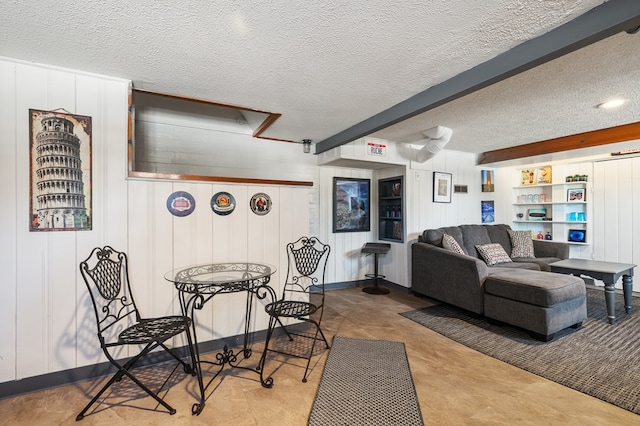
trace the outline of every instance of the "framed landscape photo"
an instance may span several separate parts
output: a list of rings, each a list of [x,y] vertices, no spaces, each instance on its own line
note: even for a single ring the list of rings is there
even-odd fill
[[[567,189],[567,202],[584,202],[585,200],[585,189],[583,188],[575,188],[571,189]]]
[[[481,219],[482,223],[493,223],[495,220],[495,208],[494,201],[481,201]]]
[[[346,232],[366,232],[370,231],[370,179],[333,177],[333,233]]]
[[[437,172],[433,172],[433,202],[442,203],[451,203],[452,181],[452,174],[448,173]]]

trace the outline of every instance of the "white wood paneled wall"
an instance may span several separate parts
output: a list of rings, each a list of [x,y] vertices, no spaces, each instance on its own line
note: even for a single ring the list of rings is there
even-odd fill
[[[593,194],[594,214],[593,237],[594,259],[606,261],[636,264],[640,266],[640,224],[638,220],[640,213],[640,157],[632,157],[598,162],[594,162]],[[636,267],[633,285],[634,291],[640,291],[640,283],[638,278],[640,271]],[[620,280],[616,287],[621,288]]]
[[[493,199],[494,193],[482,194],[479,190],[481,184],[480,167],[475,166],[475,154],[444,150],[423,164],[412,162],[410,173],[407,179],[407,189],[410,193],[408,200],[411,204],[408,209],[410,213],[408,231],[410,240],[417,240],[418,236],[426,229],[465,224],[476,224],[481,223],[481,201]],[[468,194],[457,194],[453,193],[451,203],[433,203],[433,172],[444,172],[452,174],[452,185],[468,185]]]
[[[277,272],[271,279],[272,286],[279,295],[287,264],[285,245],[308,233],[308,211],[309,189],[305,187],[243,185],[237,184],[137,181],[129,181],[129,244],[132,281],[141,286],[141,293],[150,296],[139,302],[144,311],[156,315],[180,312],[176,291],[170,283],[164,279],[164,274],[171,269],[200,263],[238,261],[262,261],[276,266]],[[217,296],[201,311],[197,311],[198,337],[201,342],[243,333],[245,294],[227,294]],[[166,209],[166,198],[175,191],[187,191],[195,197],[196,209],[191,215],[184,217],[173,217]],[[233,213],[225,216],[216,215],[210,208],[210,201],[214,194],[223,190],[234,196],[237,206]],[[267,193],[272,201],[272,209],[268,215],[258,216],[249,210],[249,200],[257,192]],[[267,319],[261,302],[256,302],[253,329],[260,330],[267,328]]]
[[[5,279],[0,300],[0,327],[3,343],[0,347],[0,382],[19,379],[89,364],[99,359],[99,350],[95,336],[95,321],[86,294],[86,288],[79,275],[78,264],[93,247],[107,241],[117,246],[126,247],[126,151],[127,81],[18,62],[0,60],[0,101],[3,138],[0,148],[2,183],[2,197],[8,208],[0,210],[3,243],[0,249],[0,267]],[[30,108],[48,110],[64,109],[69,112],[92,117],[93,182],[93,230],[74,232],[29,232],[29,112]]]

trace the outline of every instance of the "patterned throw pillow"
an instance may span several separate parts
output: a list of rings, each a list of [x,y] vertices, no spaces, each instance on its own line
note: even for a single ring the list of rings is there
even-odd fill
[[[463,250],[454,237],[448,234],[443,234],[442,240],[442,244],[444,248],[457,253],[461,254],[465,254]]]
[[[502,263],[506,263],[513,262],[509,256],[505,251],[501,244],[497,243],[489,243],[491,244],[476,245],[475,247],[487,265],[490,266]]]
[[[520,231],[508,230],[509,235],[511,240],[512,247],[511,258],[531,258],[535,257],[534,252],[533,242],[531,236],[531,231]]]

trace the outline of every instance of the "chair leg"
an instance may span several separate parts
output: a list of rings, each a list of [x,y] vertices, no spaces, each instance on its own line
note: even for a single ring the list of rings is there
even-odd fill
[[[170,349],[162,343],[149,344],[137,355],[129,360],[123,365],[118,364],[113,358],[109,357],[112,364],[119,369],[76,417],[76,421],[82,420],[89,409],[102,395],[106,390],[116,382],[119,382],[123,376],[127,376],[151,397],[152,397],[168,411],[170,415],[176,414],[176,410],[161,398],[133,375],[130,371],[137,362],[137,361],[157,347],[161,346],[182,364],[187,374],[192,374],[192,369]]]
[[[260,371],[260,376],[261,382],[263,387],[270,388],[273,386],[273,380],[271,376],[264,379],[264,369],[266,361],[266,358],[270,341],[275,327],[275,323],[281,321],[276,317],[270,317],[269,323],[265,340],[265,345],[259,364],[258,368]]]
[[[192,367],[189,365],[176,354],[172,349],[167,347],[165,344],[161,343],[160,345],[175,359],[182,365],[185,373],[193,375],[194,373]],[[189,350],[191,354],[191,347],[189,347]]]
[[[279,317],[275,317],[277,321],[280,325],[282,329],[286,334],[291,342],[292,340],[293,342],[293,337],[288,331],[282,322]]]
[[[327,349],[330,349],[330,346],[318,322],[313,320],[309,319],[307,320],[312,323],[316,326],[316,331],[314,336],[305,371],[302,382],[306,383],[311,359],[313,355],[315,349],[315,345],[318,340],[318,334],[320,334],[325,344]]]
[[[111,378],[101,389],[76,417],[76,421],[79,421],[83,419],[85,414],[89,409],[101,396],[111,385],[117,381],[119,381],[122,376],[121,371],[123,370],[119,368],[119,371],[111,377]]]

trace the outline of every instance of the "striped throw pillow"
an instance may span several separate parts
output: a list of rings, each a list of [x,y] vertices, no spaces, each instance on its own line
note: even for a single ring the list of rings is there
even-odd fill
[[[455,239],[454,237],[448,234],[443,234],[442,242],[443,248],[453,251],[460,254],[465,254],[464,250],[462,248],[459,244]]]
[[[502,263],[506,263],[513,262],[509,256],[505,251],[501,244],[497,243],[489,243],[491,244],[476,245],[475,247],[487,265],[490,266]]]

